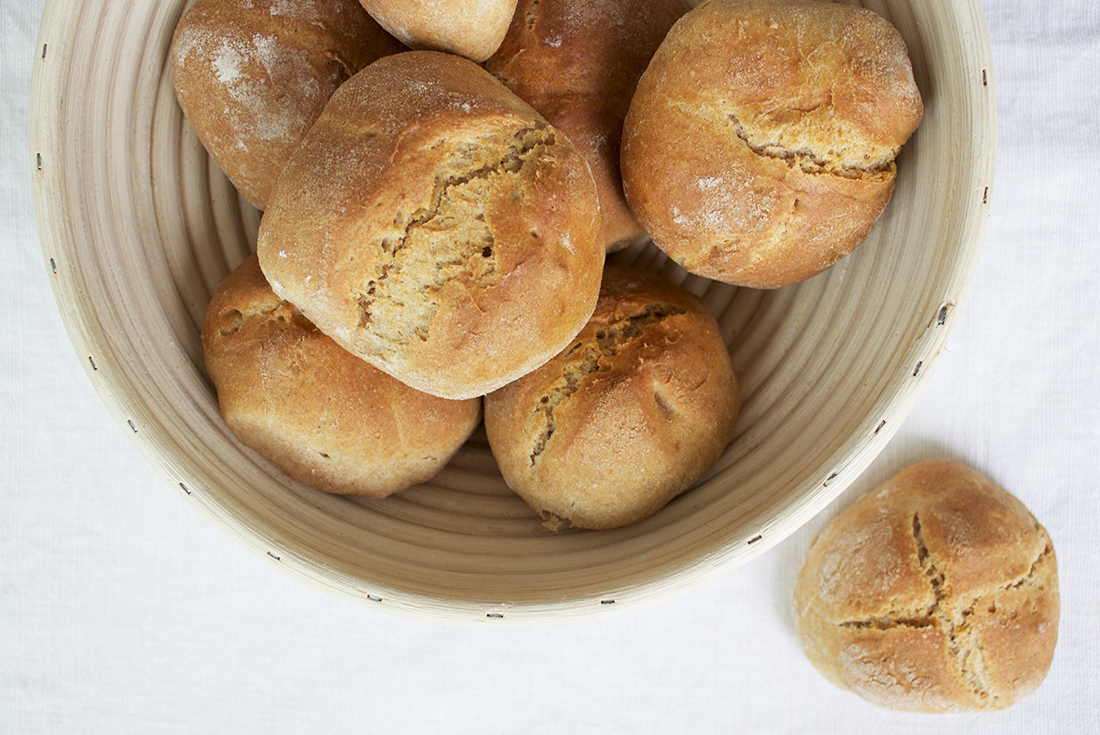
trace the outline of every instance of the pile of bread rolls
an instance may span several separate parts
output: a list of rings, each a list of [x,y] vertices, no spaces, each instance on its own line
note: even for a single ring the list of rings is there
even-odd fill
[[[181,18],[171,47],[178,100],[200,139],[244,197],[263,210],[257,250],[224,281],[207,309],[202,331],[205,361],[225,419],[238,438],[294,478],[327,492],[382,497],[432,478],[481,422],[506,483],[544,518],[546,527],[617,528],[652,515],[698,480],[731,441],[740,405],[738,381],[715,320],[701,300],[653,274],[605,264],[605,253],[648,239],[691,273],[750,288],[781,288],[817,274],[857,247],[889,201],[896,173],[894,157],[921,120],[922,106],[904,44],[895,29],[870,10],[814,0],[705,0],[693,9],[683,0],[465,0],[198,0]],[[972,470],[953,462],[930,461],[909,468],[830,523],[810,548],[795,589],[796,629],[810,659],[831,681],[885,707],[934,712],[1001,709],[1038,687],[1052,658],[1058,619],[1057,571],[1051,539],[1019,501]]]
[[[171,45],[177,98],[199,138],[243,196],[263,211],[256,253],[225,281],[208,308],[202,331],[205,361],[225,419],[239,439],[295,478],[330,492],[381,497],[426,480],[442,467],[482,420],[506,483],[543,515],[548,527],[614,528],[653,514],[699,479],[730,442],[740,405],[737,377],[714,320],[700,300],[656,276],[605,266],[606,253],[648,239],[692,273],[751,288],[775,288],[810,278],[858,245],[888,201],[895,176],[894,156],[918,124],[922,109],[904,44],[895,29],[870,10],[814,0],[711,0],[693,8],[682,0],[346,0],[198,0],[181,17]]]

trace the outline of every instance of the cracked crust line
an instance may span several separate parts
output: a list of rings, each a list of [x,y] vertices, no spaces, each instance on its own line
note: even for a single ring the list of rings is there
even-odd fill
[[[1000,698],[993,693],[983,677],[985,670],[984,652],[981,641],[970,626],[968,619],[990,594],[1007,590],[1017,589],[1033,584],[1039,568],[1053,552],[1052,544],[1046,543],[1025,574],[1018,579],[977,595],[953,617],[943,608],[948,599],[945,577],[936,565],[922,536],[919,514],[913,514],[913,536],[919,562],[930,583],[935,600],[923,615],[912,611],[907,613],[899,611],[883,615],[843,621],[836,624],[841,628],[885,630],[896,628],[927,629],[941,629],[947,637],[949,651],[957,661],[961,678],[966,682],[977,699],[994,707]]]
[[[531,451],[530,458],[532,467],[541,455],[556,429],[554,413],[557,407],[567,400],[579,390],[584,379],[610,367],[604,358],[614,358],[624,346],[641,337],[649,326],[660,322],[667,318],[686,313],[683,309],[667,304],[652,304],[635,313],[605,326],[596,332],[594,342],[577,342],[566,353],[566,357],[579,350],[583,350],[579,364],[570,361],[563,365],[561,375],[555,383],[542,397],[536,410],[543,414],[546,422]]]
[[[958,619],[952,622],[952,632],[951,641],[963,651],[960,664],[964,678],[971,684],[975,694],[983,703],[988,702],[994,708],[998,708],[999,697],[985,683],[983,674],[986,670],[982,641],[969,626],[968,618],[988,596],[1001,591],[1016,589],[1032,585],[1039,567],[1053,551],[1051,543],[1046,543],[1025,574],[1019,579],[975,596],[967,607],[961,610]],[[957,653],[953,647],[952,652]]]
[[[406,219],[404,213],[398,212],[393,225],[402,229],[399,237],[384,237],[379,244],[382,252],[389,257],[381,264],[378,274],[363,285],[358,297],[359,325],[360,329],[368,329],[371,322],[372,309],[378,300],[391,299],[398,305],[403,305],[399,297],[388,293],[390,273],[402,269],[399,253],[407,248],[414,230],[449,229],[453,222],[437,222],[452,190],[493,175],[518,173],[528,161],[555,144],[555,133],[544,124],[522,127],[510,136],[511,140],[506,151],[499,159],[460,173],[437,177],[434,186],[429,207],[418,210]],[[482,241],[455,244],[469,246],[466,251],[457,253],[448,259],[435,255],[437,270],[436,278],[423,289],[428,293],[436,292],[448,283],[461,277],[462,265],[479,258],[484,259],[488,267],[479,268],[483,276],[495,273],[495,261],[492,256],[495,243],[491,230],[485,224],[486,234]],[[411,332],[423,340],[427,338],[427,332],[438,306],[428,308]],[[484,225],[484,212],[473,217]]]
[[[958,619],[953,619],[943,608],[943,602],[947,599],[946,580],[942,571],[938,569],[922,535],[919,513],[913,515],[913,535],[920,564],[931,584],[936,599],[930,615],[937,620],[947,639],[947,647],[957,664],[960,677],[967,683],[975,697],[982,702],[991,699],[991,694],[981,674],[984,670],[984,658],[980,641],[974,638],[966,620],[974,610],[976,602],[962,610]]]
[[[929,614],[933,615],[939,611],[942,603],[946,596],[943,588],[945,580],[944,576],[935,565],[922,534],[919,513],[914,513],[912,521],[912,531],[919,564],[929,580],[935,600]]]
[[[784,161],[789,168],[799,168],[805,173],[815,175],[821,174],[856,179],[881,175],[890,171],[893,163],[893,159],[863,166],[841,165],[828,157],[819,155],[807,148],[791,148],[772,142],[754,143],[750,138],[744,126],[734,113],[730,112],[726,113],[735,133],[756,156]]]
[[[1004,590],[1017,589],[1029,585],[1033,582],[1039,568],[1046,558],[1053,554],[1053,546],[1048,541],[1030,566],[1027,572],[1017,580],[1007,583],[999,589]],[[1046,535],[1040,526],[1036,528],[1042,537]]]
[[[922,536],[919,515],[915,513],[913,519],[913,533],[921,565],[929,579],[936,597],[936,601],[934,614],[946,636],[948,649],[957,663],[960,676],[969,686],[973,694],[981,701],[989,699],[991,695],[981,673],[984,669],[984,659],[980,641],[975,640],[967,623],[967,619],[974,609],[976,602],[962,610],[958,619],[953,619],[941,606],[946,597],[944,574],[936,566]]]
[[[842,165],[826,156],[821,156],[806,148],[790,148],[775,142],[753,142],[744,126],[736,114],[720,104],[698,106],[679,101],[671,101],[670,105],[690,119],[705,120],[705,125],[720,138],[725,138],[719,131],[731,127],[734,134],[754,156],[784,162],[789,169],[799,168],[804,174],[812,176],[831,176],[849,179],[864,179],[873,180],[888,176],[896,169],[895,159],[901,147],[895,145],[890,156],[882,158],[877,162],[863,166],[853,165]]]
[[[838,622],[839,627],[845,628],[864,629],[887,630],[895,628],[910,628],[917,629],[939,627],[939,618],[927,616],[903,617],[885,617],[873,616],[863,619]]]

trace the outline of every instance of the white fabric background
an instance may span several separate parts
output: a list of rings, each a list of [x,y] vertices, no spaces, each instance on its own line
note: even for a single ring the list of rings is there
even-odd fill
[[[26,132],[31,63],[42,0],[5,4],[0,14],[0,333],[5,343],[0,385],[0,733],[336,732],[469,733],[933,733],[1100,733],[1100,552],[1100,317],[1100,173],[1100,6],[1092,2],[986,0],[998,107],[999,142],[990,227],[978,274],[942,361],[908,421],[862,479],[816,520],[762,557],[693,593],[638,611],[561,628],[499,629],[414,622],[331,597],[285,575],[214,529],[149,468],[100,402],[69,343],[51,294],[33,217]],[[1051,532],[1059,559],[1062,599],[1060,639],[1050,676],[1036,694],[1000,714],[924,716],[883,711],[831,686],[810,667],[794,640],[787,611],[793,576],[814,533],[837,511],[911,461],[938,455],[953,457],[982,470],[1022,499]]]

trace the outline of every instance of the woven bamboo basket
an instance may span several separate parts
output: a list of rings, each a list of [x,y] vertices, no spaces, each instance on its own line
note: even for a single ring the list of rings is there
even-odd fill
[[[829,271],[797,286],[767,292],[739,289],[688,275],[648,245],[619,253],[616,258],[662,274],[705,298],[718,320],[741,380],[744,403],[733,444],[697,486],[645,521],[614,531],[549,532],[536,514],[504,485],[480,430],[434,481],[379,501],[331,496],[294,482],[237,442],[220,417],[214,391],[202,367],[199,327],[206,304],[223,278],[254,248],[260,214],[241,199],[200,145],[176,103],[168,54],[171,33],[186,3],[180,0],[50,0],[42,21],[34,68],[30,131],[36,206],[44,260],[62,316],[91,381],[120,426],[184,500],[269,563],[322,588],[382,610],[415,617],[495,625],[563,623],[664,600],[716,578],[768,549],[818,513],[868,466],[909,412],[944,346],[976,266],[990,208],[995,122],[989,45],[979,0],[869,0],[864,3],[894,23],[906,40],[926,107],[922,125],[903,150],[893,200],[863,246]]]

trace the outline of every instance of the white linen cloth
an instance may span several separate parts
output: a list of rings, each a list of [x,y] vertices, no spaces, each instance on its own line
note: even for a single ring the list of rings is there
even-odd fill
[[[986,0],[998,110],[997,167],[988,237],[977,275],[941,362],[911,416],[867,473],[822,515],[770,552],[697,591],[651,607],[568,627],[524,629],[473,628],[412,621],[338,599],[304,585],[243,550],[191,509],[151,470],[96,396],[65,333],[49,287],[32,211],[27,125],[30,73],[42,1],[5,3],[0,15],[0,333],[6,341],[0,378],[0,733],[284,733],[313,732],[472,733],[886,733],[1055,734],[1100,732],[1100,300],[1100,5],[1091,2]],[[1034,695],[998,714],[933,716],[889,712],[832,687],[809,665],[793,637],[788,609],[794,575],[814,533],[850,501],[914,460],[943,455],[972,464],[1021,498],[1053,537],[1060,567],[1062,606],[1060,640],[1048,679]]]

